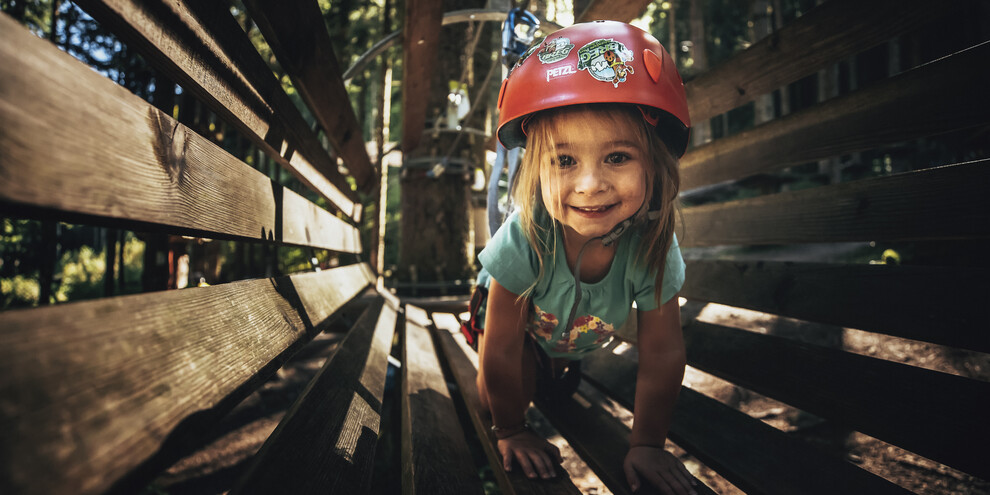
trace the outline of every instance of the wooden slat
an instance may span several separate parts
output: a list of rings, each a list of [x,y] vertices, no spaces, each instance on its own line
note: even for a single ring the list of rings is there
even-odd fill
[[[349,217],[360,217],[360,205],[357,196],[337,170],[336,163],[322,147],[265,63],[261,59],[228,11],[218,10],[203,16],[194,15],[190,8],[207,9],[219,7],[197,5],[217,2],[194,2],[191,6],[184,0],[174,2],[121,0],[80,0],[80,4],[88,13],[130,45],[138,49],[147,60],[197,97],[307,186],[331,202]],[[204,25],[200,19],[207,19],[211,25]],[[239,49],[229,54],[232,47]]]
[[[609,489],[615,495],[632,494],[624,472],[623,462],[629,450],[629,429],[599,402],[593,397],[588,397],[583,390],[571,397],[538,402],[539,409],[551,422],[556,430],[564,436],[568,443],[582,458]],[[712,490],[699,481],[695,489],[699,494],[715,495]],[[640,494],[659,493],[659,491],[651,491],[649,483],[644,483],[644,487],[635,493]]]
[[[265,240],[350,252],[360,252],[359,231],[295,193],[285,189],[147,103],[17,25],[5,16],[0,19],[0,119],[0,201],[12,207],[52,210],[95,218],[112,219],[147,231],[166,228],[205,236]]]
[[[578,17],[577,22],[587,22],[597,20],[612,20],[624,22],[628,22],[642,15],[652,0],[592,0],[585,9]]]
[[[403,494],[446,494],[457,495],[483,492],[482,486],[441,369],[429,330],[406,318],[402,366],[402,478]]]
[[[990,185],[990,159],[846,183],[723,203],[683,209],[683,224],[686,231],[681,244],[687,247],[700,246],[854,241],[983,238],[990,236],[990,197],[985,193]]]
[[[679,295],[689,299],[723,304],[801,319],[854,328],[984,352],[990,352],[990,333],[973,331],[985,325],[986,282],[990,277],[990,269],[975,267],[937,267],[730,261],[687,261],[685,284]]]
[[[673,441],[745,492],[776,495],[809,494],[833,495],[839,493],[906,494],[910,492],[838,458],[832,457],[774,428],[688,388],[682,388],[674,414],[669,436]],[[583,368],[586,378],[628,408],[632,408],[636,378],[636,363],[602,350],[585,358]]]
[[[373,277],[368,265],[355,265],[316,273],[122,297],[0,313],[0,453],[3,459],[0,492],[21,494],[102,493],[143,464],[162,468],[177,460],[175,448],[196,438],[283,363],[288,356],[324,328],[336,310],[368,286]],[[139,478],[128,486],[136,493],[150,480]]]
[[[293,85],[321,125],[327,137],[355,180],[359,189],[368,192],[379,184],[378,173],[370,161],[361,129],[341,77],[342,72],[333,49],[325,21],[319,6],[315,0],[296,0],[276,2],[249,0],[245,4],[283,68],[293,81]]]
[[[513,472],[507,473],[502,469],[502,458],[497,449],[497,443],[490,429],[492,425],[490,413],[481,410],[476,383],[477,369],[465,352],[466,343],[459,337],[460,343],[447,331],[434,329],[435,337],[439,344],[441,360],[447,365],[457,385],[473,425],[487,456],[501,491],[507,494],[543,494],[547,495],[580,494],[564,470],[558,467],[556,479],[548,480],[529,480],[518,467]]]
[[[990,68],[984,62],[990,58],[990,41],[896,76],[864,89],[789,115],[727,138],[718,140],[691,151],[681,159],[682,190],[778,170],[791,166],[893,143],[987,124],[990,104],[984,90],[990,86]]]
[[[332,356],[310,383],[257,454],[248,473],[230,492],[235,494],[310,493],[336,493],[345,494],[368,493],[381,420],[380,414],[388,364],[387,360],[396,326],[397,310],[382,299],[377,299],[367,309]]]
[[[694,321],[684,331],[690,365],[754,391],[777,399],[822,417],[834,420],[877,438],[900,446],[926,457],[983,478],[990,478],[990,465],[976,453],[990,442],[990,425],[987,421],[987,411],[990,406],[990,383],[927,370],[772,336],[758,334]]]
[[[919,27],[932,20],[958,12],[963,7],[974,3],[963,0],[955,0],[941,4],[938,9],[932,9],[931,4],[922,0],[878,0],[867,2],[852,0],[829,0],[722,64],[702,74],[686,84],[690,114],[694,122],[700,122],[740,106],[836,62]]]
[[[425,123],[433,73],[437,65],[436,58],[439,47],[439,36],[442,25],[443,7],[441,0],[407,0],[405,10],[405,24],[403,28],[403,70],[402,101],[402,139],[401,148],[404,153],[408,153],[417,147],[421,139]]]

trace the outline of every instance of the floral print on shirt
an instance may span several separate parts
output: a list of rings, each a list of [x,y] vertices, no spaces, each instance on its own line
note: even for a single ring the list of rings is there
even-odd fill
[[[578,340],[583,336],[588,335],[588,337],[594,336],[593,342],[589,342],[587,337],[581,345],[599,345],[607,341],[614,333],[614,326],[593,315],[588,315],[577,318],[569,331],[561,331],[559,339],[554,341],[554,331],[559,323],[559,319],[551,313],[546,312],[534,304],[534,310],[530,328],[532,334],[546,342],[553,342],[552,351],[560,353],[568,353],[573,351],[577,348]]]

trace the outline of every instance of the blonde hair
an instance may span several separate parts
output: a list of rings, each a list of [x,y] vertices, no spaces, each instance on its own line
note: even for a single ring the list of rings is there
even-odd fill
[[[594,129],[610,126],[628,130],[630,136],[651,161],[650,166],[646,167],[647,179],[646,195],[650,210],[660,210],[658,220],[643,220],[636,223],[634,229],[640,233],[643,241],[636,253],[638,263],[650,271],[656,271],[656,303],[661,305],[664,270],[667,253],[671,245],[675,226],[676,201],[679,189],[678,162],[671,154],[653,127],[646,122],[637,107],[630,105],[596,104],[572,106],[540,112],[524,123],[527,140],[527,144],[512,195],[520,214],[520,225],[529,243],[537,255],[539,266],[538,278],[520,297],[528,296],[546,274],[547,255],[551,256],[551,264],[556,253],[554,230],[558,229],[557,221],[550,216],[541,194],[541,171],[550,170],[557,156],[554,139],[557,117],[573,111],[592,110],[593,117],[586,120],[589,135],[593,135]]]

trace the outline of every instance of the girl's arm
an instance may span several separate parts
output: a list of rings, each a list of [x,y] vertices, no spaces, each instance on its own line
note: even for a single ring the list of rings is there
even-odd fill
[[[491,412],[494,426],[502,430],[496,433],[498,448],[503,458],[503,468],[511,472],[513,459],[517,461],[527,476],[549,478],[555,475],[553,464],[562,462],[559,449],[525,428],[525,412],[533,396],[534,388],[535,359],[532,353],[527,353],[525,330],[529,309],[528,300],[519,298],[492,279],[489,289],[485,331],[480,342],[479,352],[481,357],[479,387],[482,402]]]
[[[524,414],[530,398],[525,393],[523,385],[523,351],[525,343],[525,326],[528,314],[528,304],[526,299],[521,299],[492,279],[489,289],[483,345],[485,349],[480,349],[482,356],[480,365],[494,426],[507,429],[522,425],[525,420]]]
[[[664,449],[675,403],[680,389],[686,363],[685,348],[680,324],[679,299],[675,296],[658,309],[638,312],[638,367],[634,409],[634,423],[630,439],[630,450],[624,464],[627,478],[634,491],[640,487],[642,477],[665,493],[692,493],[693,479],[678,459]]]

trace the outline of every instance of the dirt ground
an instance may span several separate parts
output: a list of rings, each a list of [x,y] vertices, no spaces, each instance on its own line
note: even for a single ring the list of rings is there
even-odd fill
[[[265,385],[236,408],[223,422],[207,447],[183,459],[169,469],[145,491],[145,495],[186,494],[224,494],[249,466],[251,459],[311,377],[317,372],[342,336],[338,334],[324,334],[314,341]],[[866,469],[922,495],[963,494],[990,494],[990,482],[978,479],[860,433],[847,431],[819,418],[774,400],[734,386],[715,377],[689,367],[684,380],[684,385],[717,399],[773,426],[816,444]],[[935,345],[842,328],[810,325],[804,322],[718,305],[689,305],[682,311],[702,321],[791,338],[942,372],[990,381],[990,355],[954,350]],[[562,449],[565,457],[564,467],[584,493],[598,495],[611,493],[542,417],[536,413],[529,417],[534,426]],[[693,474],[718,493],[727,495],[744,493],[669,441],[667,446],[683,460]],[[615,404],[613,412],[631,425],[631,413]],[[593,388],[582,386],[582,392],[594,393]]]

